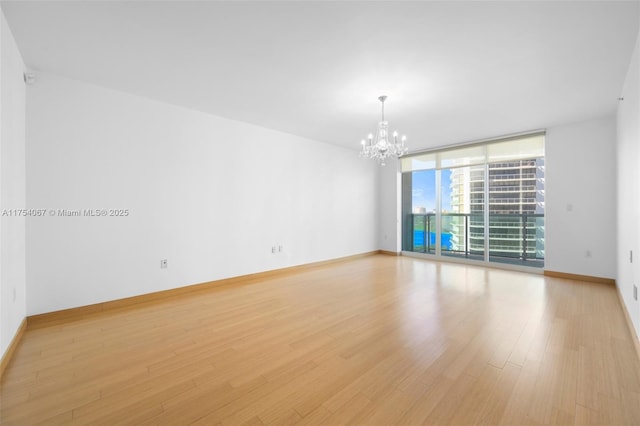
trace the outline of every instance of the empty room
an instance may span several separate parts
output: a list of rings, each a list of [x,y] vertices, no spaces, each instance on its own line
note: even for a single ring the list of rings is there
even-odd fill
[[[640,1],[632,1],[36,1],[0,1],[0,425],[408,425],[431,424],[456,425],[640,425],[640,62]]]

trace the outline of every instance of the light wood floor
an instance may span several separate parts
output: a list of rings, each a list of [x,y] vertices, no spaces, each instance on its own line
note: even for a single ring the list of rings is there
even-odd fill
[[[236,285],[96,315],[72,322],[28,330],[2,380],[0,421],[3,425],[52,424],[257,424],[506,424],[510,425],[567,424],[640,425],[640,367],[614,286],[570,281],[528,274],[380,255],[311,269],[243,285]]]

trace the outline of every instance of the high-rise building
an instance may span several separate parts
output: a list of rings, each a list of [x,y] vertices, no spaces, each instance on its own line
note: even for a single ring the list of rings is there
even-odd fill
[[[507,258],[536,259],[544,259],[544,158],[488,164],[489,248],[490,256]],[[469,214],[468,219],[464,221],[453,218],[451,224],[452,240],[455,251],[466,251],[465,247],[468,243],[468,253],[481,255],[484,251],[484,227],[485,165],[458,168],[451,170],[451,204],[453,213]]]

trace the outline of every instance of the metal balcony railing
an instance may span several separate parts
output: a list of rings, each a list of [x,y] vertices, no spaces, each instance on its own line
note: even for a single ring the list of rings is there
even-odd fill
[[[523,261],[531,260],[544,261],[544,214],[516,213],[512,214],[489,214],[489,257],[506,258]],[[466,257],[484,257],[484,213],[441,213],[441,254],[462,255]],[[415,252],[430,253],[435,254],[436,248],[436,213],[426,213],[424,214],[410,214],[408,226],[410,232],[404,235],[409,235],[413,239],[408,245]]]

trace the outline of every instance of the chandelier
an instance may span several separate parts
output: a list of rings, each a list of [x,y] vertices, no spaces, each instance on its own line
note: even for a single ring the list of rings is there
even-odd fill
[[[389,131],[389,126],[384,117],[384,103],[387,97],[383,95],[378,97],[382,105],[382,118],[378,125],[374,140],[373,134],[369,134],[367,140],[362,139],[361,143],[362,147],[361,156],[368,159],[376,159],[383,167],[385,164],[385,159],[391,156],[400,157],[408,152],[408,148],[405,146],[406,136],[403,135],[399,141],[398,136],[398,132],[394,131],[390,138]]]

